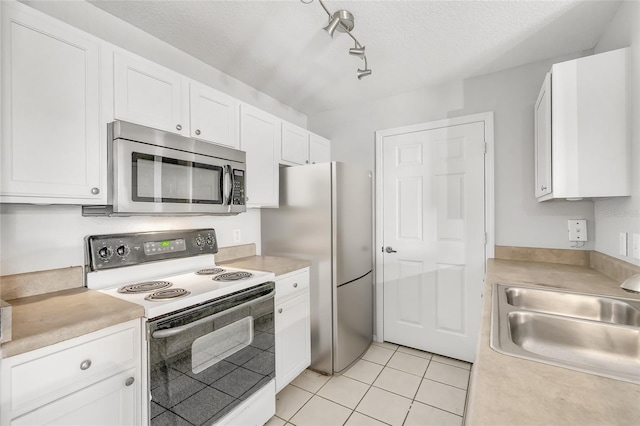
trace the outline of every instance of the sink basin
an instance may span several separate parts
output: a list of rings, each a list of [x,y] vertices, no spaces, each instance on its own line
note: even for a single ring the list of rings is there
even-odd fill
[[[495,284],[493,295],[491,333],[491,347],[501,353],[544,363],[640,384],[640,301],[626,298],[606,297],[561,291],[545,290]]]
[[[612,298],[565,292],[515,287],[507,287],[505,291],[508,304],[521,309],[559,315],[564,315],[572,317],[625,325],[640,327],[640,302],[631,302]]]

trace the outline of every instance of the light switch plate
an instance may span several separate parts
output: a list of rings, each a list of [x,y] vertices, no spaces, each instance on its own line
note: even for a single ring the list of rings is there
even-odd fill
[[[640,234],[634,233],[632,239],[632,257],[635,259],[640,259]]]
[[[568,236],[569,241],[574,242],[584,242],[588,241],[587,226],[587,221],[584,219],[570,219],[568,222]]]
[[[627,256],[628,254],[627,248],[628,246],[627,233],[623,232],[619,232],[619,254],[623,256]]]

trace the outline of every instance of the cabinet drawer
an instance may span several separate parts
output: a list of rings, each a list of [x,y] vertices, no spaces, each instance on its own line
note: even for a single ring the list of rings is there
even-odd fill
[[[284,300],[301,294],[309,289],[309,272],[303,272],[276,280],[276,304]]]
[[[98,333],[74,339],[77,343],[52,353],[43,352],[40,356],[19,357],[9,370],[11,401],[11,408],[13,412],[29,409],[32,404],[41,405],[50,400],[57,398],[61,392],[67,393],[79,387],[108,375],[113,371],[136,362],[136,345],[140,345],[137,336],[135,325],[128,328],[116,330],[108,334]]]

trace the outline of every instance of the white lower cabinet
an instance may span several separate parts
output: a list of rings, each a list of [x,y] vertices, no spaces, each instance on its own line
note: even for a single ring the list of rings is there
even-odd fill
[[[46,347],[7,358],[2,360],[2,367],[0,424],[23,425],[49,424],[60,425],[132,425],[142,423],[146,418],[146,407],[142,393],[147,388],[143,384],[147,374],[142,374],[142,352],[141,320],[133,320]]]
[[[309,268],[304,269],[276,278],[275,315],[275,339],[276,361],[276,393],[281,390],[310,365],[311,356],[310,345],[310,311],[309,288]]]

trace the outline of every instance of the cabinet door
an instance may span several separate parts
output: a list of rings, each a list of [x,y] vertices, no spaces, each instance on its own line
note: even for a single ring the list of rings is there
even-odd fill
[[[303,165],[309,163],[309,132],[304,129],[286,122],[283,122],[282,127],[282,135],[281,158],[282,163],[292,165]]]
[[[241,126],[240,135],[240,149],[246,151],[246,159],[247,171],[246,175],[247,207],[277,207],[279,195],[279,166],[278,162],[281,133],[281,122],[278,118],[242,103],[240,117]]]
[[[309,162],[312,164],[327,162],[331,162],[331,157],[330,152],[331,148],[331,144],[330,140],[324,138],[318,135],[312,133],[310,134],[309,149]]]
[[[309,293],[306,292],[285,302],[276,305],[275,324],[276,375],[276,393],[283,388],[310,365],[310,316]]]
[[[132,368],[53,402],[11,421],[11,425],[64,425],[68,426],[101,425],[107,426],[140,424],[140,413],[143,408],[136,405],[136,393],[139,393],[140,381],[134,368]]]
[[[2,93],[1,190],[2,202],[44,202],[64,204],[98,204],[106,201],[106,189],[101,186],[106,170],[106,123],[101,123],[100,96],[101,73],[100,66],[101,46],[99,40],[16,2],[2,2]]]
[[[237,128],[238,120],[238,112],[237,101],[231,97],[211,88],[198,83],[192,82],[190,85],[190,102],[191,136],[201,140],[228,146],[234,148],[238,148],[239,144]]]
[[[187,136],[189,136],[187,84],[186,80],[179,74],[132,54],[117,52],[114,56],[114,94],[115,118]]]
[[[534,129],[535,139],[535,191],[536,199],[552,193],[552,159],[551,112],[551,74],[547,73],[535,105]]]

